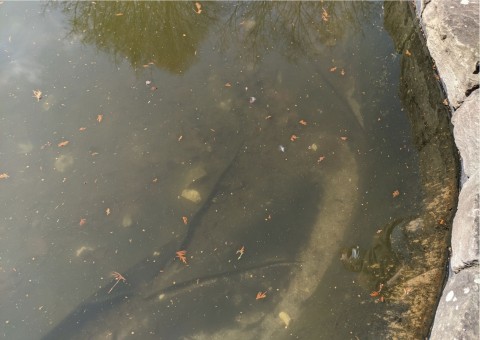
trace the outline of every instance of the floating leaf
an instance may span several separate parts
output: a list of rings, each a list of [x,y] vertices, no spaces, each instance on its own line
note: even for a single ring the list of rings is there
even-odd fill
[[[97,114],[97,120],[100,124],[102,122],[103,118],[103,114],[99,114],[98,116]]]
[[[188,218],[185,216],[183,216],[182,219],[184,224],[187,225],[188,223]]]
[[[329,15],[325,8],[322,8],[322,20],[326,22],[329,20]]]
[[[266,291],[264,292],[260,292],[262,291],[258,292],[256,296],[256,300],[262,299],[266,298]]]
[[[237,250],[236,254],[241,254],[238,256],[238,260],[240,260],[245,251],[245,247],[243,246],[238,250]]]
[[[306,121],[302,119],[302,120],[299,121],[299,124],[306,126],[307,124],[307,122]]]
[[[400,195],[400,192],[397,190],[396,190],[392,193],[392,197],[394,198]]]
[[[202,5],[198,2],[196,2],[195,5],[196,9],[194,10],[197,14],[201,14],[202,10]]]
[[[81,218],[79,224],[81,226],[85,225],[86,223],[86,219],[85,218]]]
[[[297,140],[299,138],[297,136],[293,134],[292,136],[291,134],[290,140],[293,142]]]
[[[105,211],[105,212],[108,217],[111,213],[110,207],[109,209],[108,207]]]
[[[333,66],[330,70],[330,72],[335,72],[337,69],[336,65],[334,68]]]
[[[59,143],[58,146],[59,147],[64,147],[69,144],[69,141],[63,141]]]
[[[180,259],[180,261],[181,261],[185,264],[187,264],[187,260],[185,254],[186,256],[186,252],[185,250],[181,250],[176,252],[176,257]]]
[[[0,179],[6,179],[10,177],[7,173],[1,173],[0,175]]]
[[[38,102],[41,98],[42,100],[42,91],[41,91],[37,89],[38,90],[33,90],[33,97],[37,99]]]
[[[114,285],[112,287],[108,292],[107,294],[110,294],[111,292],[120,281],[126,282],[126,279],[119,273],[114,271],[112,274],[112,275],[116,281]]]
[[[339,138],[343,141],[349,140],[348,139],[348,137],[344,136],[342,136]]]

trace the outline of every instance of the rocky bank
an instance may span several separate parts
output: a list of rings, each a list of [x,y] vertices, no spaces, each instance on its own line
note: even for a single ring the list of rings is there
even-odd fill
[[[415,3],[417,15],[420,20],[426,40],[428,49],[433,59],[445,90],[452,113],[451,121],[454,127],[455,143],[459,151],[462,167],[460,194],[452,228],[449,278],[445,286],[436,312],[434,324],[431,333],[431,339],[479,339],[479,302],[480,298],[479,241],[480,163],[480,143],[479,54],[479,0],[419,0]]]

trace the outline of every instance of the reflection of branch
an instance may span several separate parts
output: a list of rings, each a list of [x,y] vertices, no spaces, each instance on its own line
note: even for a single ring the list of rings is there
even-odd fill
[[[353,27],[356,31],[361,27],[357,13],[363,14],[361,20],[365,20],[371,7],[371,3],[359,2],[348,2],[344,3],[334,2],[260,2],[236,3],[232,10],[220,29],[222,49],[227,49],[230,41],[237,41],[237,44],[243,47],[245,52],[250,54],[246,58],[255,63],[272,45],[273,41],[278,48],[277,52],[294,61],[303,56],[313,56],[321,53],[325,46],[334,45],[345,33],[349,27]],[[329,13],[329,21],[322,20],[323,9]],[[232,34],[236,35],[236,39],[232,39]],[[243,26],[237,22],[243,22]]]

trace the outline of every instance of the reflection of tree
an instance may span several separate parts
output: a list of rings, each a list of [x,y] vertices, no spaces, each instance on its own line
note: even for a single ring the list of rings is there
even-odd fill
[[[206,36],[209,24],[211,23],[216,6],[210,4],[208,13],[204,11],[200,16],[195,13],[193,4],[189,2],[158,2],[126,1],[118,2],[101,1],[97,2],[64,2],[60,4],[63,12],[69,16],[71,27],[71,34],[78,35],[84,43],[94,45],[99,49],[113,55],[116,61],[126,57],[134,68],[153,62],[156,65],[175,73],[182,72],[193,62],[198,43]]]
[[[195,5],[191,2],[106,1],[92,2],[67,1],[60,3],[52,3],[52,6],[60,6],[69,19],[71,26],[71,34],[80,36],[83,43],[91,44],[113,56],[116,61],[127,58],[134,68],[151,63],[175,73],[183,72],[193,63],[198,44],[207,36],[209,26],[218,25],[219,42],[222,49],[227,50],[233,43],[243,49],[253,61],[259,59],[274,45],[277,52],[292,60],[305,56],[316,56],[327,46],[333,46],[345,35],[348,29],[361,27],[360,20],[367,18],[373,4],[366,2],[317,2],[287,1],[273,2],[269,1],[237,2],[202,2],[203,9],[201,15],[195,14]]]
[[[225,24],[229,29],[223,29],[224,35],[222,42],[222,48],[228,48],[228,42],[233,40],[231,36],[225,36],[232,32],[236,32],[240,44],[245,50],[250,52],[253,59],[261,55],[272,46],[274,41],[278,53],[294,60],[302,56],[314,56],[321,52],[322,48],[335,45],[345,34],[350,27],[358,30],[361,26],[360,20],[365,20],[372,4],[365,2],[319,2],[283,1],[281,2],[240,2],[236,4]]]

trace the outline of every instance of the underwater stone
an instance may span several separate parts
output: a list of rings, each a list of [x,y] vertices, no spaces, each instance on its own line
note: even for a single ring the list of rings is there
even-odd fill
[[[182,191],[181,197],[182,197],[194,203],[199,203],[202,199],[200,193],[196,190],[190,189],[186,189]]]

